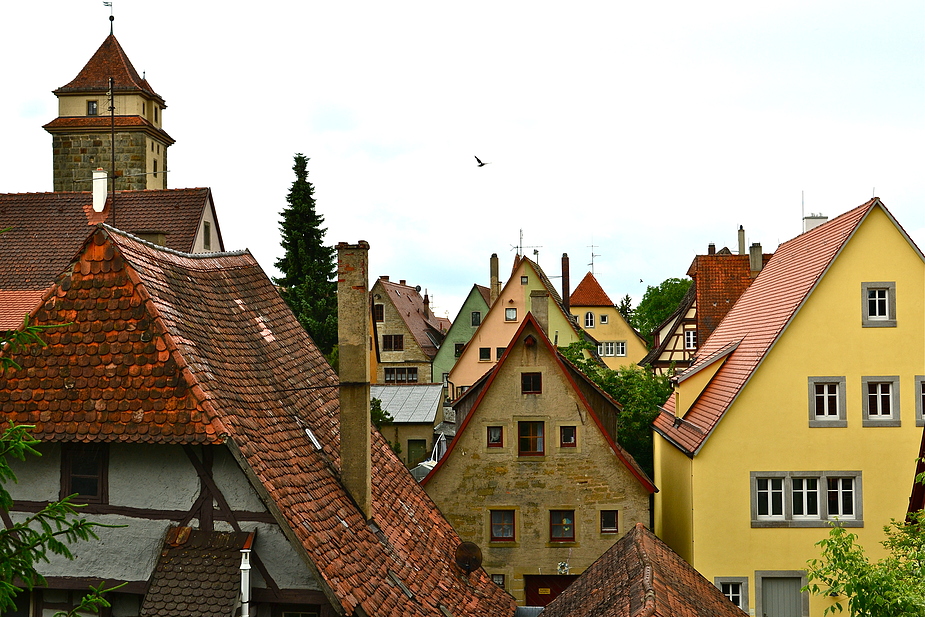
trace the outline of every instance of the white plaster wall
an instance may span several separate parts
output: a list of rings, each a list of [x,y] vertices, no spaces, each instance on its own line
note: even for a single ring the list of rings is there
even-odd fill
[[[171,446],[147,444],[124,444],[116,443],[110,445],[109,460],[109,505],[166,510],[188,510],[200,493],[199,479],[193,466],[180,446]]]
[[[5,487],[9,492],[14,500],[39,501],[53,501],[59,499],[60,484],[61,449],[59,444],[40,444],[34,448],[42,455],[38,457],[27,455],[25,462],[8,456],[8,461],[17,479],[17,483],[6,482]]]
[[[213,479],[232,510],[255,512],[265,512],[266,508],[240,467],[227,448],[216,448],[213,464]]]
[[[302,559],[277,525],[261,523],[242,523],[241,528],[247,531],[257,530],[253,550],[261,559],[266,566],[269,573],[279,587],[286,589],[303,589],[321,591],[320,585],[312,575]],[[257,588],[265,588],[266,584],[257,569],[252,569],[252,585]],[[215,528],[219,529],[218,523]]]
[[[109,525],[125,525],[125,527],[94,528],[100,539],[70,544],[69,548],[74,556],[73,562],[59,555],[49,555],[49,562],[38,564],[37,569],[45,576],[95,577],[128,580],[147,580],[152,572],[161,549],[169,522],[145,520],[113,515],[93,515],[92,520]],[[10,513],[15,523],[25,519],[27,515],[20,513]]]

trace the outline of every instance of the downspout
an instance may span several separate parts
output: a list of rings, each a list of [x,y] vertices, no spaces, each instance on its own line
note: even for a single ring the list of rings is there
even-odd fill
[[[247,539],[244,546],[241,551],[242,558],[240,568],[241,594],[241,612],[240,617],[250,617],[249,606],[251,590],[250,573],[251,568],[250,559],[251,548],[254,537],[253,531]]]

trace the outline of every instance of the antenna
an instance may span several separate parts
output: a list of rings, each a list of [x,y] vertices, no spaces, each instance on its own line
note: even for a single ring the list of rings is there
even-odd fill
[[[480,549],[476,544],[467,541],[462,543],[456,548],[454,558],[456,565],[468,575],[480,567],[482,563],[482,553]]]
[[[598,254],[594,254],[594,248],[598,248],[598,245],[593,245],[593,239],[592,244],[587,247],[592,249],[591,254],[591,260],[588,265],[590,266],[592,275],[594,274],[594,258],[602,255]]]
[[[523,249],[534,249],[542,248],[542,245],[536,246],[523,246],[523,231],[521,228],[519,231],[519,242],[517,246],[512,245],[511,250],[516,250],[518,255],[524,255]],[[538,255],[538,251],[534,250],[534,255],[537,256]]]
[[[115,138],[115,128],[114,113],[115,109],[114,94],[114,77],[109,77],[109,107],[111,123],[111,196],[112,222],[112,226],[117,227],[115,215],[115,201],[116,197],[115,190],[116,177],[115,156],[115,149],[116,145]],[[110,18],[112,24],[112,16]]]

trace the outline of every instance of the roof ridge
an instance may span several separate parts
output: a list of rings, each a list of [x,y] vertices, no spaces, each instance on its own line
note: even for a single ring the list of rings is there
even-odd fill
[[[249,249],[243,249],[232,251],[201,253],[187,253],[156,244],[125,231],[111,226],[106,223],[99,223],[98,226],[108,231],[124,237],[132,241],[161,252],[181,257],[199,260],[210,258],[212,259],[227,256],[232,256],[251,255]]]

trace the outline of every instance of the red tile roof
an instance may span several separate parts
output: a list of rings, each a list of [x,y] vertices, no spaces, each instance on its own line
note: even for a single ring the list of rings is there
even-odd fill
[[[641,524],[637,524],[544,609],[543,617],[742,617],[746,614],[735,606],[713,585]]]
[[[856,229],[874,207],[883,207],[879,199],[875,198],[781,245],[765,267],[698,352],[694,362],[682,375],[695,372],[710,362],[714,355],[733,343],[739,343],[684,417],[684,421],[675,427],[674,398],[669,398],[663,410],[653,423],[655,430],[690,456],[696,454],[739,393]]]
[[[139,75],[114,35],[110,34],[76,77],[66,85],[53,91],[57,95],[89,91],[108,91],[110,76],[114,79],[115,91],[142,91],[155,98],[161,105],[165,106],[162,98],[154,92],[149,83]]]
[[[107,116],[85,116],[81,117],[58,117],[42,127],[50,133],[61,132],[70,132],[76,129],[81,129],[91,132],[105,132],[111,130],[112,123],[118,129],[140,128],[155,134],[169,145],[175,143],[174,139],[162,129],[157,127],[146,119],[140,116],[116,116],[112,119]]]
[[[390,300],[414,337],[418,345],[427,356],[432,360],[438,351],[438,346],[442,341],[451,324],[448,319],[435,316],[416,288],[380,278],[379,282],[387,293]]]
[[[6,330],[17,329],[23,325],[24,317],[37,307],[43,295],[44,290],[31,291],[27,290],[20,290],[12,291],[0,290],[0,330]]]
[[[588,272],[572,293],[569,302],[570,306],[586,307],[614,307],[613,303],[592,273]]]
[[[47,288],[74,257],[94,225],[103,222],[113,223],[113,209],[110,195],[102,213],[92,211],[92,192],[39,193],[0,194],[0,229],[11,228],[0,236],[0,290],[42,290]],[[115,226],[131,233],[158,231],[164,233],[167,248],[186,252],[192,251],[197,233],[206,209],[214,209],[210,189],[206,188],[134,191],[116,191]],[[216,222],[217,248],[222,249],[221,233]]]
[[[452,562],[460,539],[378,433],[373,429],[372,466],[377,474],[372,486],[372,518],[379,530],[369,524],[340,481],[338,379],[250,253],[191,255],[162,249],[102,225],[84,244],[76,261],[61,275],[34,317],[35,324],[70,324],[46,332],[47,347],[33,347],[16,357],[24,367],[0,374],[0,406],[7,420],[36,424],[36,436],[49,441],[143,441],[161,443],[225,443],[257,480],[257,488],[281,525],[287,525],[308,556],[324,592],[337,610],[351,615],[359,606],[368,615],[442,615],[440,603],[457,616],[513,615],[515,602],[480,570],[466,577]],[[317,449],[305,432],[309,429],[323,447]],[[397,578],[410,592],[410,599],[395,582]]]

